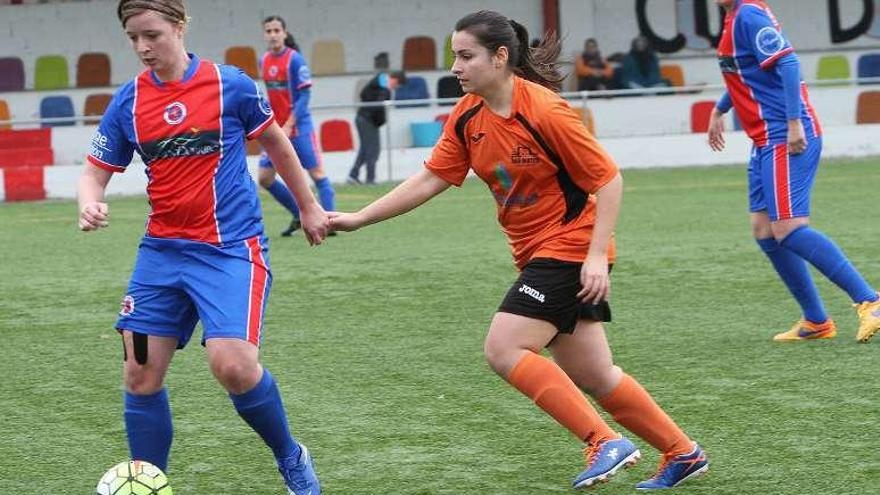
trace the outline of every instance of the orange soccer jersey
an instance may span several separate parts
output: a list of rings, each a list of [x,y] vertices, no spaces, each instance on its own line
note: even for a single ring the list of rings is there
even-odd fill
[[[612,159],[585,127],[566,102],[548,88],[515,76],[511,116],[504,118],[492,112],[478,95],[469,94],[461,99],[450,114],[441,138],[424,166],[451,184],[460,186],[471,168],[488,185],[497,203],[498,220],[510,244],[516,266],[521,269],[532,258],[551,258],[582,263],[586,256],[595,220],[595,201],[592,195],[616,176],[618,170]],[[609,261],[613,261],[613,242],[609,248]]]

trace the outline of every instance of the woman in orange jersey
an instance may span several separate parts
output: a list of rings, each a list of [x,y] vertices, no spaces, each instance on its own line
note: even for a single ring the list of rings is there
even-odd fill
[[[491,323],[485,342],[485,358],[497,373],[585,443],[586,467],[573,481],[574,488],[584,488],[606,480],[622,468],[634,464],[641,456],[635,445],[609,427],[578,388],[587,392],[622,425],[662,452],[663,458],[656,475],[638,485],[640,489],[668,488],[705,471],[709,465],[701,449],[685,435],[634,379],[613,364],[602,323],[611,319],[607,300],[610,290],[609,263],[613,261],[612,237],[622,194],[622,179],[614,163],[565,102],[555,93],[562,78],[554,66],[560,49],[557,40],[545,38],[537,48],[529,49],[527,29],[497,12],[479,11],[460,19],[451,38],[455,60],[452,69],[466,94],[452,111],[440,140],[422,170],[373,203],[354,213],[331,213],[332,228],[349,231],[405,213],[452,186],[461,184],[470,170],[487,183],[497,203],[498,220],[509,241],[520,276],[505,297]],[[552,361],[539,355],[545,346],[552,353]]]

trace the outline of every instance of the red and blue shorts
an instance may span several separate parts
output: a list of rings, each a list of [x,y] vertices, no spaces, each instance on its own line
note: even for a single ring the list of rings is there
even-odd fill
[[[810,216],[810,196],[818,168],[822,147],[822,138],[809,136],[806,151],[793,156],[788,153],[788,147],[786,143],[753,148],[748,170],[750,213],[766,211],[772,221]]]
[[[115,328],[156,336],[177,338],[179,348],[183,348],[191,338],[197,322],[201,321],[203,329],[202,344],[210,338],[233,338],[245,340],[259,346],[262,334],[263,317],[272,281],[268,253],[268,241],[262,235],[227,245],[219,246],[190,240],[145,237],[140,244],[135,265]]]

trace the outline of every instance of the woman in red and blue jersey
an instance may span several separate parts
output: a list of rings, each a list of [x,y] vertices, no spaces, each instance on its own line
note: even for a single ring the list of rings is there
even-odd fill
[[[273,377],[258,361],[263,319],[272,279],[259,199],[246,165],[244,139],[258,139],[276,164],[277,169],[301,205],[303,229],[310,243],[321,243],[329,224],[326,214],[313,198],[298,159],[256,83],[235,67],[219,65],[186,52],[183,39],[188,25],[183,0],[121,0],[116,11],[131,45],[146,69],[117,91],[99,125],[78,188],[80,229],[90,231],[108,226],[109,211],[103,196],[113,174],[125,172],[136,151],[145,162],[150,213],[116,327],[124,339],[124,417],[131,458],[148,461],[166,471],[173,433],[168,394],[162,382],[175,351],[187,345],[199,320],[212,374],[227,391],[236,410],[272,450],[290,493],[320,493],[320,487],[308,450],[291,436],[281,398]]]
[[[833,240],[810,226],[810,196],[819,164],[822,145],[822,129],[808,95],[807,86],[801,79],[799,62],[792,46],[782,33],[780,24],[765,2],[758,0],[716,0],[726,11],[723,30],[718,49],[720,67],[727,90],[719,100],[711,115],[708,134],[709,146],[716,151],[724,150],[723,116],[732,106],[754,144],[748,172],[751,221],[754,238],[804,312],[790,330],[775,335],[775,341],[797,341],[834,338],[837,326],[826,312],[807,266],[807,261],[848,294],[855,306],[860,322],[856,337],[859,342],[867,342],[880,328],[880,295],[863,277]]]
[[[320,203],[327,212],[335,210],[334,189],[324,171],[319,152],[309,104],[312,82],[310,71],[293,37],[286,29],[286,22],[280,17],[274,14],[263,21],[264,37],[268,48],[261,58],[261,73],[267,88],[267,95],[277,122],[290,139],[303,166],[308,172],[316,186]],[[293,218],[289,227],[281,235],[289,236],[301,227],[299,211],[296,201],[284,184],[276,180],[272,160],[265,153],[260,161],[259,182],[270,194],[292,214]]]

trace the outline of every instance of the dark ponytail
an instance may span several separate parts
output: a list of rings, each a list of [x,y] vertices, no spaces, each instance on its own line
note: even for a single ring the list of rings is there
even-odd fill
[[[263,20],[264,25],[267,23],[274,21],[278,21],[287,34],[284,43],[285,46],[293,49],[299,51],[299,47],[295,40],[293,36],[287,29],[285,20],[281,17],[277,15],[270,15]]]
[[[285,46],[286,46],[293,49],[297,51],[299,51],[299,47],[294,38],[293,35],[288,32],[286,37],[284,41]]]
[[[483,10],[465,16],[456,23],[455,31],[466,31],[476,38],[482,46],[494,53],[502,46],[506,47],[509,54],[508,65],[517,75],[556,91],[561,90],[561,84],[565,77],[559,71],[558,57],[562,47],[554,33],[548,33],[542,38],[536,48],[531,48],[527,29],[517,22],[493,11]]]

